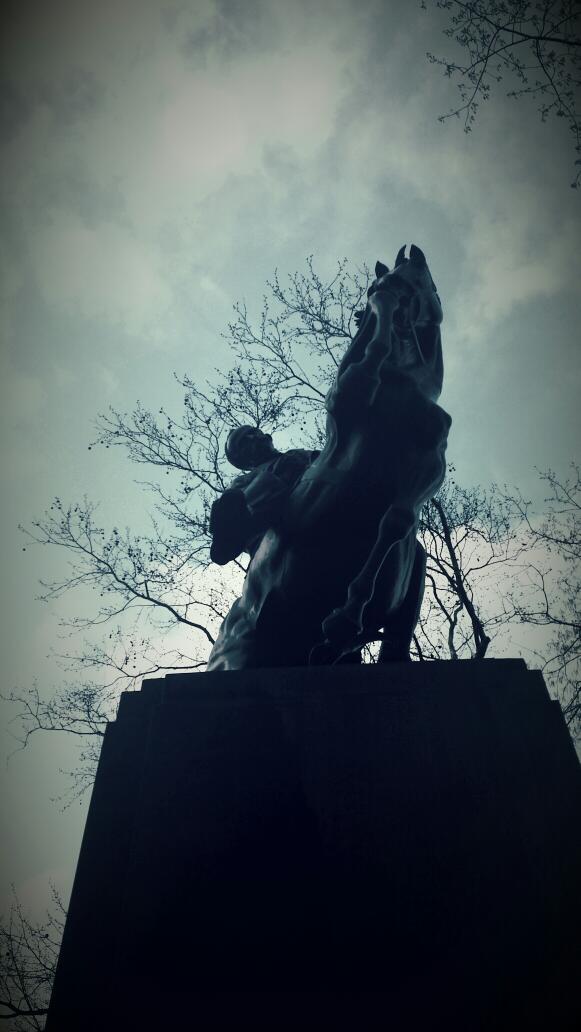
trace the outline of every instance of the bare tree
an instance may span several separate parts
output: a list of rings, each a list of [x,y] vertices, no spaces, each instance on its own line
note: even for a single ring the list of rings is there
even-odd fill
[[[112,409],[99,420],[97,437],[91,448],[120,448],[138,468],[148,467],[150,479],[140,485],[151,497],[151,531],[139,534],[117,526],[105,530],[92,501],[66,504],[59,498],[24,531],[29,544],[58,547],[66,560],[61,578],[42,585],[41,599],[51,603],[75,593],[82,598],[86,613],[61,620],[61,644],[54,654],[63,668],[63,679],[53,692],[41,694],[35,686],[14,690],[9,697],[18,706],[19,740],[23,746],[39,731],[65,731],[80,741],[81,759],[73,777],[73,796],[91,783],[104,726],[114,715],[120,691],[138,688],[143,677],[174,671],[202,670],[220,623],[240,590],[246,566],[241,558],[222,570],[209,563],[209,513],[212,502],[233,477],[222,454],[226,434],[233,425],[246,422],[279,433],[284,444],[316,448],[324,439],[324,396],[355,329],[370,277],[368,269],[352,270],[344,258],[327,280],[320,276],[309,257],[305,271],[270,281],[259,317],[253,321],[244,304],[237,304],[226,336],[234,356],[231,369],[202,384],[185,375],[177,380],[184,394],[181,415],[150,411],[139,404],[127,414]],[[518,562],[524,547],[518,534],[519,513],[496,489],[461,488],[451,476],[424,512],[420,530],[428,556],[426,597],[414,644],[415,659],[484,657],[497,630],[517,615],[515,607],[509,612],[496,587],[500,568]]]
[[[542,668],[553,694],[560,700],[566,720],[574,736],[581,734],[581,600],[580,585],[581,563],[581,468],[572,462],[570,475],[563,478],[551,470],[538,473],[548,492],[540,513],[519,491],[505,492],[505,500],[529,533],[529,560],[520,579],[509,595],[512,611],[509,616],[524,625],[545,629],[547,639],[540,657]]]
[[[55,888],[51,885],[51,903],[43,921],[34,921],[29,917],[15,894],[8,916],[0,922],[0,951],[2,963],[0,969],[0,1020],[7,1023],[3,1027],[12,1032],[26,1032],[43,1029],[58,957],[66,913],[59,895]]]
[[[446,13],[448,20],[443,32],[459,56],[441,57],[428,51],[427,56],[431,63],[442,67],[446,76],[455,80],[459,95],[459,102],[439,118],[444,121],[453,116],[462,118],[465,132],[470,132],[476,119],[480,103],[488,100],[494,87],[499,85],[510,98],[528,97],[537,104],[541,120],[545,123],[550,116],[562,119],[571,135],[576,173],[571,186],[577,188],[581,179],[581,125],[578,107],[581,82],[581,5],[579,0],[446,0],[432,0],[432,5]],[[421,5],[425,10],[427,2],[422,0]]]
[[[426,594],[414,641],[417,658],[484,659],[497,628],[506,625],[508,616],[505,603],[497,587],[504,572],[517,568],[525,547],[512,519],[510,503],[494,485],[487,489],[480,487],[465,488],[455,483],[453,466],[448,477],[437,496],[424,507],[420,524],[420,535],[427,553]]]
[[[190,671],[203,668],[220,623],[240,589],[246,566],[241,558],[222,571],[209,563],[209,516],[211,504],[233,477],[223,454],[224,437],[234,424],[250,423],[288,437],[291,426],[296,437],[288,442],[313,446],[322,441],[325,394],[348,342],[357,328],[356,315],[364,301],[370,275],[367,269],[353,271],[344,258],[330,277],[323,280],[308,257],[305,271],[292,274],[284,284],[275,272],[257,320],[251,319],[244,303],[237,304],[226,337],[232,349],[232,368],[201,384],[187,375],[176,379],[184,393],[181,415],[150,411],[138,403],[128,414],[112,409],[99,419],[97,437],[89,449],[118,447],[140,468],[148,467],[150,479],[140,485],[150,496],[151,527],[148,533],[137,534],[118,525],[106,530],[99,520],[98,505],[87,499],[69,504],[56,497],[44,515],[23,529],[27,546],[48,545],[63,552],[62,577],[41,585],[40,599],[51,604],[71,595],[94,600],[85,614],[60,619],[61,644],[54,654],[63,669],[63,681],[50,693],[40,693],[36,686],[14,689],[8,696],[17,706],[18,740],[23,747],[38,730],[70,732],[81,744],[84,759],[74,773],[74,794],[90,783],[105,726],[114,715],[120,691],[139,687],[142,678],[170,671]]]

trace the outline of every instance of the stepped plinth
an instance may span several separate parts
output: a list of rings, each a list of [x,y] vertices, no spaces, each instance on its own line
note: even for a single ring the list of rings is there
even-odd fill
[[[141,691],[123,695],[117,719],[107,728],[80,855],[46,1032],[136,1029],[235,1027],[264,1021],[275,1029],[293,1013],[296,1028],[319,1013],[331,1023],[352,1009],[354,1027],[366,1028],[365,1013],[379,1013],[399,1027],[504,1028],[568,1028],[579,1004],[574,984],[579,941],[581,773],[558,703],[550,701],[542,677],[517,659],[174,675],[144,682]]]

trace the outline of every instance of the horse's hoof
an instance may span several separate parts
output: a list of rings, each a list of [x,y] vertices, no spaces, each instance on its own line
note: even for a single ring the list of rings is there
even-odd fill
[[[313,647],[310,652],[308,661],[310,666],[331,665],[335,662],[337,657],[336,653],[336,649],[332,646],[330,642],[321,642]]]
[[[333,642],[349,643],[355,640],[361,632],[361,627],[352,620],[346,613],[344,609],[336,609],[327,617],[323,620],[322,629],[326,639]]]

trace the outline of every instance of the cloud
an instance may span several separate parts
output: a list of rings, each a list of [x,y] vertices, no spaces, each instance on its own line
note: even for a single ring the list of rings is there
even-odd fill
[[[165,23],[188,61],[201,62],[205,65],[218,62],[236,62],[240,57],[272,50],[281,39],[289,38],[281,31],[281,11],[272,0],[249,0],[243,6],[234,0],[206,0],[195,7],[184,6],[178,13],[166,16]]]
[[[122,385],[117,375],[109,368],[105,366],[98,366],[97,369],[99,377],[104,386],[106,391],[109,395],[118,396],[120,388]]]
[[[19,88],[12,82],[2,82],[0,86],[0,143],[5,144],[10,142],[18,134],[29,119],[33,105],[23,90]]]
[[[10,388],[2,391],[1,415],[0,419],[5,431],[9,428],[11,432],[20,432],[23,428],[32,424],[36,425],[40,414],[45,411],[48,397],[45,385],[40,377],[19,373],[9,366],[7,360],[3,357],[0,363],[2,371],[2,382]]]
[[[51,213],[50,222],[36,233],[31,253],[31,261],[43,298],[47,304],[78,311],[82,317],[88,319],[98,317],[109,322],[122,321],[130,331],[136,332],[161,315],[171,302],[171,290],[159,271],[157,258],[138,240],[117,224],[103,223],[96,227],[90,227],[70,212],[56,211]]]
[[[220,288],[218,284],[208,275],[204,274],[200,279],[199,284],[200,287],[204,292],[212,294],[220,294]]]
[[[73,66],[63,71],[57,80],[35,80],[19,83],[9,80],[0,83],[0,141],[7,144],[21,132],[37,109],[44,109],[49,113],[56,124],[71,125],[87,118],[98,106],[102,93],[101,87],[94,75],[84,69]]]
[[[440,126],[434,116],[437,109],[425,103],[434,73],[428,65],[405,77],[401,63],[407,48],[400,33],[401,46],[389,52],[389,87],[369,89],[369,84],[387,77],[388,59],[377,57],[378,66],[353,65],[354,89],[338,121],[337,133],[327,160],[338,170],[334,181],[328,180],[337,211],[348,208],[348,192],[359,192],[362,222],[372,240],[376,225],[384,226],[394,245],[412,240],[422,245],[433,259],[435,276],[456,315],[453,328],[466,341],[475,343],[517,308],[531,300],[576,291],[578,278],[576,256],[579,244],[578,202],[563,176],[566,162],[553,159],[564,150],[556,127],[538,125],[534,110],[507,104],[492,108],[470,138],[451,125]],[[392,89],[400,76],[406,90]]]
[[[435,24],[414,6],[374,2],[305,4],[250,3],[243,8],[223,0],[201,4],[129,3],[119,10],[108,3],[97,9],[61,4],[57,18],[19,27],[9,71],[29,109],[8,150],[8,204],[17,214],[19,240],[47,306],[79,320],[119,326],[153,343],[178,342],[193,314],[202,321],[220,309],[217,291],[210,310],[202,276],[209,275],[223,292],[223,311],[242,293],[259,292],[274,264],[290,267],[312,250],[329,263],[342,253],[372,261],[412,239],[426,247],[448,307],[448,328],[474,347],[518,306],[538,296],[553,296],[574,286],[574,228],[566,201],[561,210],[545,201],[546,158],[530,161],[532,122],[498,106],[469,139],[453,126],[438,126],[435,115],[447,106],[449,85],[422,57]],[[40,51],[42,33],[54,48]]]
[[[579,234],[573,221],[542,226],[542,236],[538,241],[541,218],[534,218],[532,206],[513,197],[510,209],[495,213],[496,218],[481,214],[475,216],[469,237],[466,242],[466,265],[474,270],[472,286],[466,298],[465,313],[457,323],[462,336],[468,340],[473,339],[502,321],[517,308],[539,299],[547,299],[568,291],[575,291],[578,280],[578,260]]]

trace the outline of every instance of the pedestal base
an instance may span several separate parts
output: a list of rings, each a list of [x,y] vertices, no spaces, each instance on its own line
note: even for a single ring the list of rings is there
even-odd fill
[[[294,1007],[296,1025],[309,1024],[317,1008],[335,1022],[351,1005],[354,1027],[366,1027],[371,1009],[411,1030],[425,1021],[466,1029],[569,1027],[579,1006],[575,983],[579,939],[581,774],[558,704],[550,701],[541,676],[517,660],[183,674],[145,682],[140,692],[123,695],[117,721],[108,727],[87,821],[46,1031],[234,1027],[263,1020],[275,1030]]]

